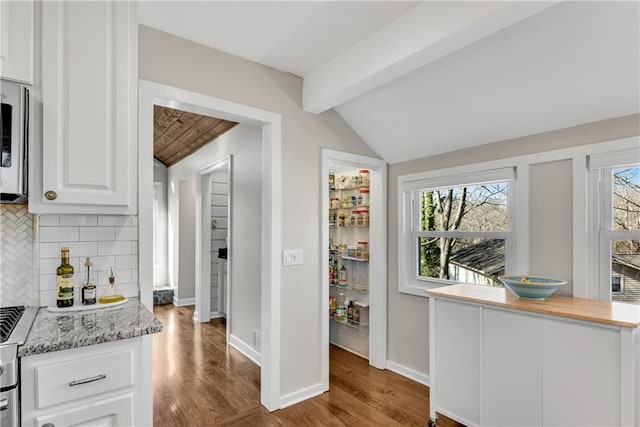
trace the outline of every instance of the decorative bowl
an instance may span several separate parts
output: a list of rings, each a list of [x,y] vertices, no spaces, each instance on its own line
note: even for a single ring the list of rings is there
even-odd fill
[[[511,275],[509,276],[501,276],[497,278],[513,293],[520,298],[536,300],[543,300],[555,292],[560,287],[566,284],[568,281],[549,277],[521,275]]]

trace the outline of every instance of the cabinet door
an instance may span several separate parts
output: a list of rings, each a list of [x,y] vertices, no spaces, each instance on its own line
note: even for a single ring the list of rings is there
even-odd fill
[[[540,318],[503,311],[485,308],[483,318],[483,384],[482,388],[483,410],[482,425],[495,426],[542,426],[542,322]]]
[[[435,344],[436,374],[435,393],[436,411],[440,412],[466,424],[478,425],[480,421],[480,341],[481,307],[436,299],[435,328]]]
[[[134,2],[61,2],[42,2],[42,91],[43,113],[42,180],[42,203],[46,205],[106,206],[118,209],[101,212],[135,214],[137,136],[136,132],[137,78],[137,39]],[[81,208],[74,212],[84,213]]]
[[[620,335],[619,331],[602,327],[545,319],[543,323],[543,425],[552,426],[620,425]]]
[[[36,425],[40,427],[47,425],[47,427],[71,427],[90,426],[94,427],[98,426],[103,427],[128,426],[133,425],[133,397],[130,393],[123,396],[82,405],[59,412],[41,416],[36,418]]]
[[[1,61],[0,72],[2,78],[21,82],[33,85],[34,7],[34,1],[1,1],[0,6],[0,57]]]

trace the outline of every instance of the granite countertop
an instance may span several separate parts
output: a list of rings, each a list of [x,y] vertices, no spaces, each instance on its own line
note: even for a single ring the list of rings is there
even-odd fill
[[[40,308],[25,343],[18,348],[18,355],[22,357],[120,340],[161,332],[163,327],[159,320],[136,298],[128,298],[127,303],[119,306],[92,310],[63,313],[50,312],[45,308]]]

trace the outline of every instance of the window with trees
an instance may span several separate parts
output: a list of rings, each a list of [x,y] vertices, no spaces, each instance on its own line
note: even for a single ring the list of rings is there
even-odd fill
[[[402,182],[405,229],[400,244],[404,245],[399,266],[404,271],[402,280],[414,287],[423,288],[454,283],[470,283],[494,286],[501,286],[497,277],[505,273],[513,259],[512,229],[512,183],[515,177],[513,168]]]
[[[638,158],[638,150],[629,150],[612,155],[595,156],[591,161],[592,174],[598,193],[598,220],[597,243],[598,247],[595,251],[599,266],[600,299],[640,303],[640,163],[626,164]]]

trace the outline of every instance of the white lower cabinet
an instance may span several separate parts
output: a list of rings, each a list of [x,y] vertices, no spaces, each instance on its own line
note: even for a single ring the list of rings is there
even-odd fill
[[[432,297],[430,301],[430,335],[431,417],[435,418],[437,412],[468,425],[509,426],[638,426],[638,391],[639,385],[637,367],[639,345],[633,343],[635,329],[596,322],[591,322],[510,309],[503,309],[469,302]]]
[[[150,406],[151,383],[145,384],[145,379],[150,378],[151,367],[143,361],[144,357],[143,337],[24,357],[22,361],[22,425],[43,427],[66,426],[139,426],[151,424]]]
[[[620,331],[586,324],[580,324],[548,319],[543,320],[544,339],[542,344],[544,365],[543,374],[543,424],[553,426],[574,426],[601,425],[605,426],[626,425],[621,423],[621,368]]]
[[[437,386],[436,391],[440,412],[466,424],[478,424],[480,419],[480,401],[477,397],[480,386],[480,330],[477,326],[480,321],[480,307],[446,301],[439,301],[439,309],[436,313],[436,322],[439,326],[435,347],[437,365]]]
[[[513,426],[516,419],[519,426],[542,426],[542,374],[542,327],[541,320],[535,317],[484,308],[483,312],[482,331],[483,336],[482,377],[483,424],[493,426]]]
[[[79,426],[109,427],[114,426],[129,426],[133,425],[133,407],[134,397],[130,394],[111,399],[87,404],[79,407],[75,407],[67,410],[45,415],[40,417],[36,417],[36,425],[46,427]]]

